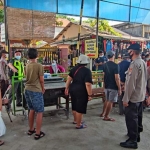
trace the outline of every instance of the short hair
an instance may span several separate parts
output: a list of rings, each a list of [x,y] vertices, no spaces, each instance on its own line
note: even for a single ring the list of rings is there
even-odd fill
[[[100,55],[100,53],[104,53],[101,49],[99,52]]]
[[[145,58],[148,58],[150,55],[148,53],[147,55],[146,53]]]
[[[110,59],[115,55],[107,55],[107,58]]]
[[[141,50],[134,50],[134,51],[136,55],[140,55],[141,54]]]
[[[29,48],[31,49],[28,49],[28,55],[29,59],[36,59],[38,55],[38,53],[37,49],[33,48]]]

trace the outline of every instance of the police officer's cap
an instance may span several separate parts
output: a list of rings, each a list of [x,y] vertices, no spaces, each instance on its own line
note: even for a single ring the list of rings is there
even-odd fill
[[[137,43],[134,44],[130,45],[127,50],[128,50],[141,51],[141,48],[139,44]]]

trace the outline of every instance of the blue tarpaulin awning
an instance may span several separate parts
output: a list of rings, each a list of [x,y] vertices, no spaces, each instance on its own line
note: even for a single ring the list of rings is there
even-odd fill
[[[146,24],[150,24],[150,0],[100,0],[99,7],[99,18],[102,19],[114,20],[118,21],[136,23]],[[80,14],[81,0],[25,0],[27,1],[21,0],[6,0],[6,6],[14,8],[31,10],[36,11],[52,12],[54,13],[68,15],[79,16]],[[97,0],[84,0],[83,15],[85,17],[87,17],[96,18],[97,6]]]

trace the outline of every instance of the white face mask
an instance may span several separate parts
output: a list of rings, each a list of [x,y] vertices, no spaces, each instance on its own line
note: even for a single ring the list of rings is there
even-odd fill
[[[104,57],[104,53],[103,55],[99,56],[100,57]]]

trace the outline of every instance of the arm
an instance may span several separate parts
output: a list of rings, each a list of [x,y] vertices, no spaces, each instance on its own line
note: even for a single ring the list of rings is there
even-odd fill
[[[135,89],[136,82],[138,74],[138,70],[137,66],[133,65],[135,66],[130,66],[129,70],[131,71],[128,71],[127,78],[125,84],[125,93],[122,101],[127,104],[129,101],[132,94]]]
[[[8,66],[14,73],[18,71],[17,70],[12,64],[13,63],[9,63]]]
[[[45,91],[44,86],[44,76],[40,76],[40,82],[42,89],[42,90],[43,95]]]
[[[67,78],[65,91],[65,95],[68,95],[69,93],[69,88],[70,84],[73,79],[69,76]]]
[[[86,89],[88,94],[88,100],[91,100],[92,92],[92,84],[88,82],[86,82],[85,85],[86,85]]]
[[[120,78],[119,74],[115,74],[115,80],[118,87],[118,92],[120,96],[121,94],[121,87]]]

